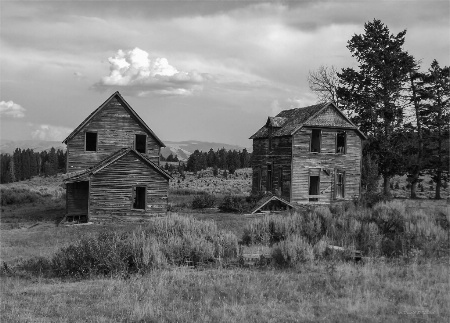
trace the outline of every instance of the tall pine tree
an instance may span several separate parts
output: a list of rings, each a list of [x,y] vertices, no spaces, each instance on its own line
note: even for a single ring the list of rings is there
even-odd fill
[[[402,90],[414,65],[414,60],[402,47],[404,43],[406,30],[395,35],[391,34],[387,26],[380,21],[375,19],[371,22],[366,23],[364,27],[365,33],[361,35],[354,35],[349,41],[347,47],[358,62],[358,70],[351,68],[344,69],[338,75],[341,81],[341,85],[338,89],[338,98],[343,109],[349,112],[351,118],[369,138],[369,151],[379,156],[378,163],[379,173],[383,176],[384,184],[384,195],[390,195],[390,180],[392,176],[400,173],[403,169],[401,149],[401,139],[403,119],[403,113]]]

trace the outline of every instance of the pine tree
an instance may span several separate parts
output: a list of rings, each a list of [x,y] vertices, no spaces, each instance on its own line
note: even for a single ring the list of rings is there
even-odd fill
[[[434,60],[429,68],[425,86],[430,96],[429,104],[427,108],[428,115],[424,123],[427,133],[426,139],[427,141],[427,155],[430,156],[427,167],[429,173],[433,176],[433,180],[436,182],[435,195],[435,199],[440,199],[442,182],[448,180],[449,168],[449,140],[450,108],[450,69],[448,66],[441,68],[438,62]]]
[[[391,34],[387,26],[377,19],[364,25],[365,33],[361,35],[354,35],[349,41],[347,47],[358,62],[358,71],[351,68],[342,69],[342,73],[338,73],[342,85],[338,89],[338,98],[342,108],[350,113],[351,118],[368,137],[369,150],[374,154],[380,156],[378,163],[379,173],[383,176],[384,184],[384,195],[390,195],[390,180],[393,175],[400,174],[404,171],[401,144],[402,135],[403,113],[402,91],[409,74],[414,65],[414,60],[402,47],[404,43],[406,30],[395,35]]]

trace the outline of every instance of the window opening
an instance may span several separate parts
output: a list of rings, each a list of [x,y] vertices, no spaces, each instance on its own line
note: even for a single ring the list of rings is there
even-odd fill
[[[145,154],[146,152],[146,135],[142,135],[136,134],[135,137],[135,147],[136,151],[140,152]]]
[[[344,198],[344,194],[345,194],[344,190],[345,174],[345,173],[341,171],[337,171],[336,173],[335,190],[335,197],[338,198]]]
[[[267,166],[267,191],[271,191],[272,189],[272,166],[273,165],[269,164]]]
[[[311,136],[311,140],[310,151],[320,153],[321,145],[321,130],[319,129],[313,129],[312,132]]]
[[[279,186],[278,184],[281,194],[283,191],[283,170],[281,166],[279,169]]]
[[[320,177],[318,176],[310,176],[309,187],[309,195],[319,195],[319,189]],[[312,197],[311,198],[310,196],[309,201],[318,201],[318,198]]]
[[[145,203],[146,191],[146,187],[142,186],[135,186],[137,187],[133,187],[133,209],[145,209]]]
[[[336,153],[346,154],[346,133],[345,131],[341,131],[337,133],[336,146]]]
[[[97,151],[97,133],[95,132],[86,132],[85,135],[85,150],[88,151]]]

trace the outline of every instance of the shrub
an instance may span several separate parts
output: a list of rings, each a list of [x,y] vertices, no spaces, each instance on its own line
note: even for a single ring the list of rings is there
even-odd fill
[[[185,265],[187,260],[192,260],[194,264],[213,261],[217,258],[227,261],[238,256],[238,242],[235,234],[219,231],[213,221],[200,221],[192,218],[173,215],[166,218],[156,219],[150,224],[139,228],[131,232],[124,232],[104,231],[95,236],[86,236],[73,244],[60,249],[48,263],[37,257],[24,265],[22,269],[51,271],[55,275],[61,277],[71,276],[80,277],[95,275],[126,275],[134,273],[142,273],[155,268],[160,268],[169,265]]]
[[[247,211],[251,208],[250,207],[246,201],[245,197],[233,195],[226,195],[219,206],[219,209],[223,212],[243,213],[243,212]]]
[[[192,202],[192,208],[195,209],[199,209],[210,208],[214,207],[215,203],[215,197],[211,194],[205,193],[207,194],[197,195],[195,196]]]
[[[272,258],[275,264],[279,266],[293,266],[307,262],[310,262],[314,260],[314,251],[312,246],[302,237],[298,235],[292,235],[287,239],[280,242],[274,245],[272,249]]]
[[[37,192],[22,188],[17,188],[14,187],[10,188],[1,188],[1,206],[10,205],[14,205],[30,203],[40,202],[44,200],[44,198],[49,198],[52,196],[49,194],[45,194],[43,195]]]

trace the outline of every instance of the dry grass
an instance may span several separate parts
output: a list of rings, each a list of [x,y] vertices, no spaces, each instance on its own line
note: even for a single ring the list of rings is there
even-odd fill
[[[448,268],[446,263],[416,264],[405,266],[375,262],[363,266],[341,263],[332,268],[319,264],[304,267],[294,271],[260,271],[244,269],[225,270],[217,269],[198,271],[181,268],[170,270],[157,270],[145,276],[135,276],[127,280],[113,278],[82,281],[57,281],[38,279],[2,278],[2,296],[1,313],[3,322],[206,322],[297,322],[301,321],[354,322],[366,321],[373,322],[410,322],[414,320],[425,322],[447,322],[449,297],[448,290]]]
[[[310,262],[285,270],[247,268],[194,270],[183,267],[153,270],[143,276],[133,275],[127,279],[116,277],[105,278],[95,277],[83,280],[45,279],[36,275],[20,276],[3,271],[0,277],[1,288],[0,321],[5,322],[297,322],[301,321],[348,322],[449,322],[449,262],[448,257],[444,260],[427,260],[404,263],[379,259],[363,264],[324,261]],[[56,227],[54,221],[63,208],[31,206],[10,208],[7,217],[2,210],[1,258],[9,267],[36,256],[50,257],[62,246],[67,245],[84,235],[110,228],[102,225]],[[245,226],[254,216],[205,212],[201,213],[191,213],[196,219],[215,220],[218,228],[232,231],[241,238]],[[137,224],[115,225],[114,230],[133,230]],[[47,179],[56,183],[59,179]]]

